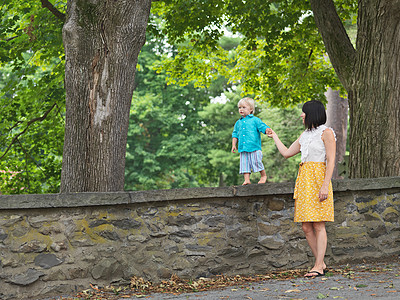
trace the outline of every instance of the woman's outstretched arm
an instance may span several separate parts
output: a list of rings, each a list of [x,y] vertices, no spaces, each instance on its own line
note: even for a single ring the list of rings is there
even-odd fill
[[[280,153],[286,158],[288,158],[300,153],[300,147],[299,138],[288,148],[281,142],[278,136],[271,128],[267,128],[266,132],[267,136],[273,138],[274,141]]]

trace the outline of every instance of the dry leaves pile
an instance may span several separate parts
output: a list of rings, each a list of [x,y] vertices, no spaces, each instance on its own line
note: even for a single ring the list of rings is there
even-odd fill
[[[200,278],[196,280],[184,280],[173,274],[170,279],[164,280],[160,283],[154,284],[140,277],[132,277],[129,286],[122,286],[116,287],[110,286],[102,287],[91,285],[91,288],[78,293],[77,295],[71,298],[60,298],[63,300],[81,299],[112,300],[134,297],[139,298],[144,298],[148,295],[154,293],[165,293],[174,294],[189,293],[221,289],[232,286],[244,288],[255,282],[259,282],[273,279],[278,280],[289,280],[295,278],[302,277],[307,270],[300,270],[276,271],[264,275],[246,276],[237,275],[231,276],[218,275],[213,278]],[[355,272],[349,266],[339,269],[333,269],[329,270],[326,276],[328,277],[334,274],[340,274],[345,277],[352,278]],[[357,269],[358,272],[368,271],[377,272],[387,271],[384,269],[374,268],[376,269]]]
[[[165,293],[176,294],[197,292],[206,291],[214,289],[222,289],[231,286],[246,286],[254,282],[266,281],[271,279],[284,280],[300,277],[304,275],[305,270],[291,270],[287,271],[275,271],[265,275],[245,276],[238,275],[232,276],[217,275],[215,278],[200,278],[196,280],[184,280],[173,274],[170,279],[161,281],[162,283],[154,284],[139,277],[132,277],[130,281],[130,286],[122,287],[116,287],[110,286],[102,287],[91,285],[91,288],[80,292],[74,297],[70,298],[61,298],[62,300],[83,299],[112,300],[131,297],[144,298],[148,295],[154,293]]]

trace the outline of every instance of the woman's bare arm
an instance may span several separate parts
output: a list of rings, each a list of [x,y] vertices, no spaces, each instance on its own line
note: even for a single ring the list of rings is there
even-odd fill
[[[266,132],[267,136],[273,138],[274,141],[280,153],[286,158],[292,157],[300,152],[300,147],[299,138],[288,148],[281,142],[278,136],[271,128],[267,128]]]
[[[332,130],[328,128],[329,129],[325,129],[322,135],[322,139],[324,143],[326,152],[326,168],[324,181],[319,194],[320,201],[324,201],[327,198],[328,194],[328,190],[329,184],[332,178],[333,172],[335,166],[336,148],[336,142],[334,134]]]

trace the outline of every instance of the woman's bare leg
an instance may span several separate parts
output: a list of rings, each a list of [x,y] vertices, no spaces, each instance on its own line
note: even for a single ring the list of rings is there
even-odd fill
[[[312,274],[317,275],[311,271],[317,271],[322,274],[323,274],[325,267],[326,269],[326,264],[324,263],[324,259],[326,251],[327,243],[327,236],[325,226],[325,222],[303,222],[302,227],[304,232],[308,243],[315,258],[315,262],[314,266],[309,273],[304,276],[312,276]]]

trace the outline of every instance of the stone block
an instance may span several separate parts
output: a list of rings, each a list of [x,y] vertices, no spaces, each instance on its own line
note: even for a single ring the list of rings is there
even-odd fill
[[[16,226],[15,228],[14,226],[11,232],[12,236],[16,238],[21,237],[25,235],[29,232],[30,228],[26,226]]]
[[[383,225],[379,225],[379,226],[370,230],[368,234],[371,238],[377,238],[383,236],[388,232],[386,228],[387,227]]]
[[[8,235],[3,228],[0,228],[0,242],[3,242],[8,236]]]
[[[43,253],[38,255],[37,255],[34,260],[35,265],[38,266],[39,266],[45,269],[48,269],[63,263],[63,260],[58,258],[56,255],[48,253]]]
[[[399,217],[399,212],[392,212],[385,214],[383,217],[383,218],[385,222],[394,223],[398,221],[400,216]],[[1,234],[0,236],[0,241],[1,239]]]
[[[121,266],[117,260],[113,258],[104,258],[101,260],[96,264],[95,265],[91,271],[91,274],[94,279],[103,279],[108,280],[116,278],[122,277],[123,273],[121,267]]]
[[[181,227],[185,225],[193,225],[199,222],[200,220],[201,219],[193,215],[187,214],[183,214],[185,215],[172,216],[168,216],[167,224],[176,226]]]
[[[116,241],[121,240],[121,239],[117,232],[109,230],[106,230],[99,232],[98,235],[108,240],[112,241]]]
[[[167,279],[169,278],[174,274],[171,272],[172,271],[166,268],[162,267],[157,270],[157,276],[161,279]]]
[[[8,227],[12,226],[17,223],[23,220],[23,216],[21,215],[9,215],[0,219],[0,226],[3,227]]]
[[[24,243],[19,246],[18,249],[14,250],[14,252],[29,253],[40,253],[46,250],[48,245],[40,241],[34,240],[33,241]]]
[[[282,199],[277,199],[273,198],[272,200],[268,201],[268,209],[272,211],[280,211],[284,209],[285,207],[285,201],[281,200]]]
[[[31,268],[29,268],[26,272],[14,275],[6,281],[16,285],[25,286],[29,285],[37,281],[40,277],[45,275],[44,273],[35,269]]]
[[[252,249],[248,252],[247,258],[250,259],[256,257],[264,256],[268,253],[267,252],[264,248],[256,247]]]
[[[138,221],[129,219],[124,219],[120,220],[114,220],[109,223],[116,227],[125,230],[136,229],[141,227],[142,225],[142,223]]]
[[[203,219],[203,223],[211,227],[215,227],[219,225],[220,224],[224,224],[225,222],[225,217],[220,215],[218,217],[218,215],[216,216],[208,216]]]
[[[215,265],[209,268],[209,273],[213,275],[218,275],[227,274],[231,272],[232,271],[232,267],[230,265],[226,264],[217,264],[219,265]]]
[[[178,230],[174,232],[171,232],[170,235],[172,236],[176,236],[182,238],[191,238],[192,236],[192,231],[188,230]]]
[[[229,247],[223,249],[217,253],[217,257],[218,256],[225,258],[229,258],[242,257],[245,253],[246,250],[242,247],[231,247],[227,246]]]
[[[279,232],[281,228],[277,226],[274,226],[269,224],[258,222],[258,227],[259,235],[262,236],[268,236],[273,235]]]
[[[276,235],[274,236],[266,236],[262,237],[260,236],[258,240],[259,244],[268,249],[273,250],[282,249],[284,246],[285,242],[280,236]]]

